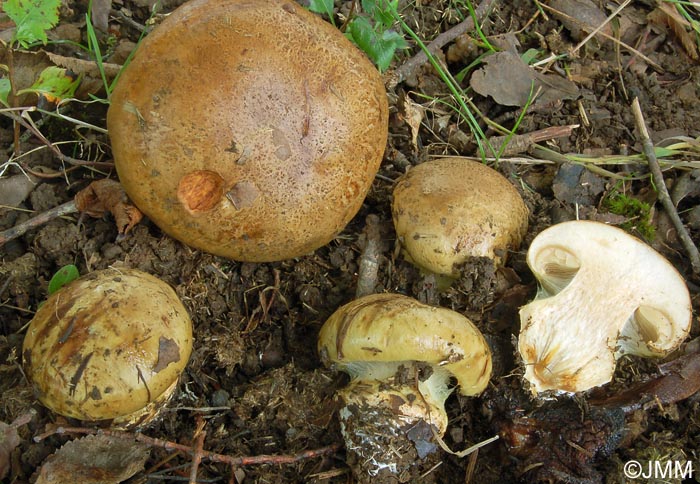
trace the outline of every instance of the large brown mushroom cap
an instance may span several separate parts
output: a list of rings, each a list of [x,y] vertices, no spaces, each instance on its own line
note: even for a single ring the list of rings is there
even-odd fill
[[[303,255],[329,242],[358,211],[382,160],[388,129],[388,109],[385,89],[377,69],[338,30],[291,1],[193,0],[176,10],[146,38],[116,84],[107,119],[117,171],[124,188],[135,204],[165,232],[189,245],[236,260],[271,261]]]
[[[132,269],[109,269],[91,273],[72,282],[50,296],[37,311],[28,328],[23,345],[23,358],[26,375],[33,385],[40,401],[51,410],[63,415],[87,421],[112,420],[114,425],[127,426],[141,424],[154,416],[171,395],[192,351],[192,325],[186,310],[172,288],[164,282],[148,274]]]
[[[508,250],[517,249],[527,230],[528,222],[528,210],[517,190],[497,171],[481,163],[461,158],[442,158],[426,162],[414,167],[399,180],[393,192],[392,213],[397,236],[412,262],[433,273],[449,276],[457,276],[455,265],[463,263],[473,256],[491,258],[498,267],[505,262]]]

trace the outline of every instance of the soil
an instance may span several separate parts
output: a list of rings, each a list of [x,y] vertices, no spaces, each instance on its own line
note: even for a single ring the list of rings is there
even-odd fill
[[[80,425],[52,413],[38,404],[21,368],[21,348],[24,331],[38,305],[46,298],[49,279],[62,265],[75,264],[82,274],[110,267],[133,267],[157,276],[173,286],[193,318],[195,337],[194,351],[176,394],[159,419],[139,431],[150,437],[191,446],[199,420],[206,422],[203,449],[231,456],[301,456],[295,461],[233,466],[202,459],[197,482],[279,483],[500,482],[626,482],[624,462],[690,461],[700,473],[700,399],[691,386],[651,405],[635,406],[630,400],[614,403],[609,397],[659,377],[661,363],[698,351],[692,343],[659,362],[627,357],[620,360],[612,383],[588,393],[545,400],[530,397],[514,344],[519,328],[518,309],[534,297],[537,285],[524,259],[530,241],[547,226],[577,217],[621,225],[637,236],[648,236],[651,225],[656,235],[646,240],[675,266],[688,283],[695,312],[689,342],[697,336],[698,279],[666,213],[659,204],[645,164],[633,160],[603,167],[570,163],[531,148],[492,164],[519,190],[529,209],[529,229],[521,248],[510,254],[505,268],[496,270],[480,259],[463,266],[461,277],[445,290],[403,258],[394,233],[390,207],[393,183],[411,166],[440,155],[480,156],[468,128],[444,102],[453,102],[433,67],[425,66],[390,90],[389,144],[380,171],[359,213],[331,243],[304,257],[273,263],[239,263],[194,250],[167,236],[147,218],[121,237],[111,217],[68,216],[56,219],[0,247],[0,421],[9,423],[33,408],[37,414],[19,429],[19,445],[10,447],[7,482],[34,482],[45,459],[77,436],[58,433],[38,442],[33,439],[51,425]],[[488,389],[477,398],[451,394],[446,404],[450,424],[443,441],[456,452],[497,435],[501,438],[462,458],[439,448],[422,460],[414,449],[397,449],[398,457],[416,462],[399,476],[384,472],[375,478],[353,474],[353,457],[344,447],[339,425],[336,391],[348,383],[347,375],[323,367],[315,348],[319,328],[335,310],[355,297],[361,256],[366,245],[368,220],[379,228],[379,268],[373,291],[399,293],[467,315],[485,335],[493,351],[494,371]],[[553,95],[547,104],[534,103],[518,123],[518,134],[555,126],[577,125],[570,135],[540,142],[555,154],[630,155],[642,151],[630,104],[637,95],[654,143],[680,136],[696,139],[700,134],[700,64],[672,27],[649,17],[657,5],[639,1],[627,6],[612,32],[646,56],[646,60],[599,36],[562,62],[553,64],[550,74],[568,76],[578,90],[576,96]],[[522,54],[532,48],[555,55],[571,51],[583,34],[531,1],[498,2],[483,26],[483,34],[496,46]],[[91,181],[116,175],[108,164],[69,169],[59,177],[42,178],[18,209],[0,208],[0,230],[68,201]],[[407,22],[426,42],[464,20],[462,1],[426,0],[399,4]],[[41,128],[50,141],[78,140],[65,154],[97,162],[111,162],[107,135],[52,120]],[[696,243],[700,235],[698,173],[688,167],[665,167],[666,184],[677,196],[677,209]],[[146,25],[151,1],[115,1],[109,25],[117,64],[141,34],[132,24]],[[187,481],[193,457],[153,444],[147,462],[128,483]],[[454,76],[485,52],[485,45],[473,31],[444,47],[441,57]],[[462,83],[480,112],[510,129],[521,111],[468,89],[471,70]],[[651,206],[650,218],[611,213],[605,199],[616,190]],[[86,2],[63,1],[59,36],[73,29],[84,40]],[[67,114],[104,128],[106,105],[94,103],[75,108]],[[65,167],[45,150],[23,158],[23,166],[54,173]],[[2,119],[0,136],[7,155],[12,138],[11,122]],[[419,50],[414,45],[398,54],[391,68],[397,68]],[[43,144],[31,137],[21,143],[25,153]],[[302,452],[335,445],[334,451],[303,457]],[[45,50],[79,56],[64,45],[52,45]],[[155,19],[177,7],[179,1],[166,3]],[[348,13],[351,2],[336,1],[337,12]],[[5,165],[5,176],[19,174],[16,165]],[[493,78],[491,84],[506,84],[514,80]],[[605,12],[605,2],[595,2],[598,13]],[[498,134],[479,121],[488,136]],[[128,23],[118,11],[132,15]]]

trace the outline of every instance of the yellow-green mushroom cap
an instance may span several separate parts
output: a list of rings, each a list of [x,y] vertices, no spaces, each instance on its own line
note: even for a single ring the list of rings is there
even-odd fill
[[[25,372],[42,404],[58,414],[86,421],[112,421],[113,425],[126,427],[145,423],[155,416],[173,392],[191,354],[193,337],[191,321],[183,304],[168,284],[146,273],[131,269],[109,269],[90,273],[68,284],[50,296],[37,311],[28,328],[23,345],[23,356]]]

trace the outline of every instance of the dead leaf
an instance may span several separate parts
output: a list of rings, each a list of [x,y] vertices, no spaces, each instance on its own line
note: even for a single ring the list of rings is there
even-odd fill
[[[576,99],[579,94],[578,88],[573,82],[553,74],[541,74],[529,66],[515,53],[508,51],[502,51],[485,58],[485,66],[473,73],[470,83],[471,87],[478,93],[484,96],[490,96],[500,105],[524,107],[534,94],[541,88],[541,93],[535,102],[547,105],[568,99]]]
[[[558,18],[570,33],[572,38],[577,41],[583,40],[587,35],[596,29],[608,19],[605,13],[598,8],[595,3],[590,0],[551,0],[548,5],[555,11],[554,16]],[[612,35],[612,30],[609,22],[600,31],[606,34]],[[606,39],[601,36],[597,36],[602,41]]]
[[[91,19],[96,29],[104,33],[108,33],[108,24],[111,5],[111,0],[92,0],[91,5]]]
[[[19,445],[21,441],[17,431],[19,427],[26,424],[33,418],[34,412],[28,412],[15,419],[10,425],[0,421],[0,480],[6,476],[10,470],[11,466],[11,455],[15,448]]]
[[[17,207],[23,202],[35,187],[37,179],[31,175],[19,174],[9,177],[0,179],[0,205],[11,207]]]
[[[11,467],[11,457],[12,451],[21,443],[16,428],[3,422],[0,422],[0,479],[3,479],[8,473]]]
[[[36,484],[117,484],[131,477],[141,470],[149,456],[149,446],[131,439],[96,434],[88,436],[68,442],[45,461],[41,468]]]
[[[688,31],[685,27],[691,27],[690,23],[680,15],[673,3],[660,2],[655,10],[649,13],[648,20],[655,24],[669,27],[673,33],[680,42],[688,55],[694,60],[698,60],[699,56],[698,49],[695,40],[695,36]]]
[[[122,187],[118,182],[108,179],[103,179],[91,183],[90,185],[76,194],[75,199],[76,208],[81,212],[96,218],[102,217],[105,212],[109,212],[113,215],[119,234],[122,235],[128,233],[135,225],[139,223],[143,216],[139,209],[132,205]]]
[[[402,116],[404,120],[410,128],[412,135],[412,144],[414,149],[418,149],[417,140],[420,128],[424,115],[424,108],[420,105],[414,102],[407,96],[405,96],[402,105]]]

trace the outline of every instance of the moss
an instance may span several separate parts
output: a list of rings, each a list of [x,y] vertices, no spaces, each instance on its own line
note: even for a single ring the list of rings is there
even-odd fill
[[[655,227],[652,223],[651,218],[651,205],[638,199],[632,197],[615,189],[606,196],[603,202],[603,206],[607,208],[609,212],[626,217],[626,221],[619,226],[624,229],[631,232],[635,232],[648,241],[652,241],[655,236]]]

